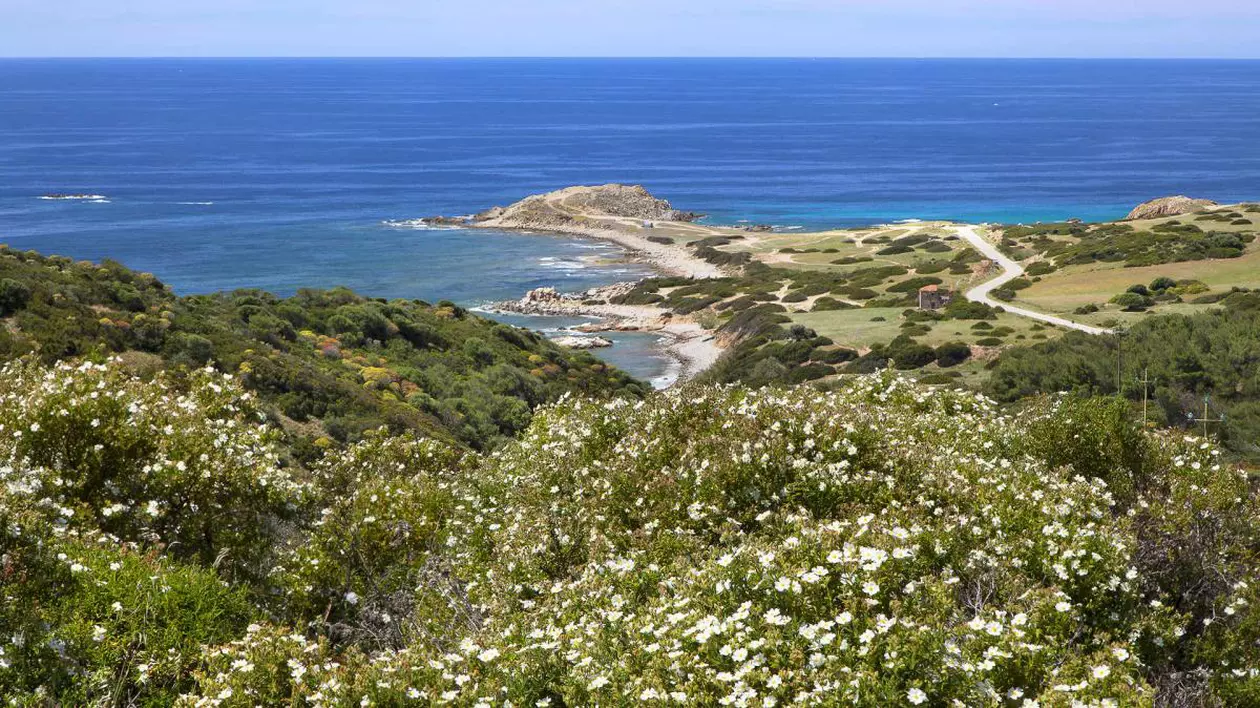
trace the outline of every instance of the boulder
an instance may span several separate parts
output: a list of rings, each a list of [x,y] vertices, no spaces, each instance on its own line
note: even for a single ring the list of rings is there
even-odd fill
[[[1196,199],[1181,195],[1151,200],[1140,205],[1131,211],[1126,218],[1130,220],[1139,220],[1181,215],[1201,210],[1208,207],[1217,206],[1216,202],[1205,199]]]
[[[613,342],[603,337],[571,336],[561,336],[550,340],[554,343],[560,346],[572,349],[583,349],[605,348],[613,346]]]

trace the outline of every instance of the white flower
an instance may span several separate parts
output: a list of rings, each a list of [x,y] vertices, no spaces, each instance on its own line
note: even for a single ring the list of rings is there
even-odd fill
[[[1094,678],[1099,680],[1107,678],[1111,672],[1109,667],[1105,665],[1098,666],[1095,666],[1092,670],[1092,674]]]
[[[880,591],[880,587],[875,581],[867,581],[862,587],[863,592],[869,596],[874,596]]]
[[[1061,601],[1055,605],[1055,609],[1059,612],[1065,613],[1071,611],[1072,607],[1071,603],[1066,601]]]
[[[923,691],[917,688],[911,688],[907,694],[907,698],[910,703],[914,705],[918,705],[926,702],[927,696]]]
[[[345,601],[352,605],[357,605],[359,600],[359,596],[355,592],[351,591],[346,593],[344,597]]]
[[[766,623],[776,626],[784,626],[790,622],[790,618],[784,615],[776,608],[772,608],[765,613],[764,612],[763,618]]]
[[[1112,650],[1113,655],[1117,660],[1122,662],[1127,660],[1131,654],[1127,650],[1121,647],[1117,647]]]
[[[106,630],[99,625],[94,625],[93,630],[92,636],[94,641],[99,642],[103,641],[106,635]]]
[[[603,676],[598,676],[588,684],[587,689],[591,691],[597,690],[609,684],[610,680]]]
[[[843,625],[851,622],[853,618],[852,614],[848,611],[844,611],[836,617],[836,622]]]
[[[488,663],[500,656],[500,652],[494,648],[490,648],[483,651],[478,654],[478,659],[484,663]]]

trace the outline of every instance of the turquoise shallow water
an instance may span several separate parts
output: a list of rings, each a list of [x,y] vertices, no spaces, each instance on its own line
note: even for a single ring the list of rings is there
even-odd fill
[[[380,222],[439,213],[463,214],[571,183],[644,183],[682,208],[707,212],[715,222],[751,221],[809,227],[923,218],[1008,221],[1115,218],[1150,197],[1183,192],[1225,201],[1260,198],[1260,62],[1166,61],[630,60],[0,60],[0,243],[87,258],[109,257],[157,274],[183,293],[254,286],[286,294],[299,287],[343,284],[376,296],[455,300],[473,306],[550,284],[571,291],[644,274],[605,246],[550,237],[385,228]],[[653,355],[650,336],[603,353],[644,377],[660,376],[667,362]],[[50,192],[87,192],[109,197],[100,203],[39,200]]]

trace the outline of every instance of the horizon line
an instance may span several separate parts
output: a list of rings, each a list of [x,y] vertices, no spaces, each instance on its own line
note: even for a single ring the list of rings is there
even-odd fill
[[[1260,55],[1253,57],[1207,56],[953,56],[936,55],[914,56],[874,55],[868,56],[846,55],[631,55],[323,55],[206,55],[0,55],[0,60],[257,60],[516,60],[625,60],[629,61],[676,60],[783,60],[806,61],[1087,61],[1222,61],[1251,62],[1260,61]]]

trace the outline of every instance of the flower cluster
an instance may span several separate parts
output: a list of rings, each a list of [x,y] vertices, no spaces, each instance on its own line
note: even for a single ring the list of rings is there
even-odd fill
[[[977,395],[925,389],[888,375],[858,378],[838,392],[695,388],[661,394],[648,402],[569,400],[539,412],[525,437],[435,486],[424,463],[412,464],[443,506],[415,516],[433,554],[437,548],[459,585],[417,584],[405,625],[418,628],[404,645],[387,646],[292,691],[334,702],[517,705],[693,704],[700,705],[1143,705],[1156,698],[1155,672],[1168,665],[1194,620],[1194,611],[1159,601],[1171,591],[1143,556],[1142,514],[1187,482],[1172,477],[1184,466],[1201,471],[1200,490],[1210,483],[1231,491],[1230,504],[1251,504],[1237,474],[1222,468],[1198,441],[1136,438],[1133,466],[1122,450],[1104,473],[1078,474],[1072,454],[1090,461],[1100,445],[1128,445],[1127,439],[1088,438],[1075,453],[1060,440],[1064,430],[1103,424],[1087,407],[1055,400],[1011,417]],[[198,694],[204,702],[250,683],[231,670],[234,661],[260,665],[249,646],[233,646],[205,673]],[[337,519],[358,529],[370,517],[400,523],[376,486],[379,504]],[[1046,452],[1045,431],[1055,431],[1056,456]],[[388,470],[377,446],[370,469]],[[398,490],[398,474],[382,471],[387,487]],[[1123,499],[1106,480],[1124,481]],[[1171,535],[1177,526],[1169,521],[1155,530]]]

